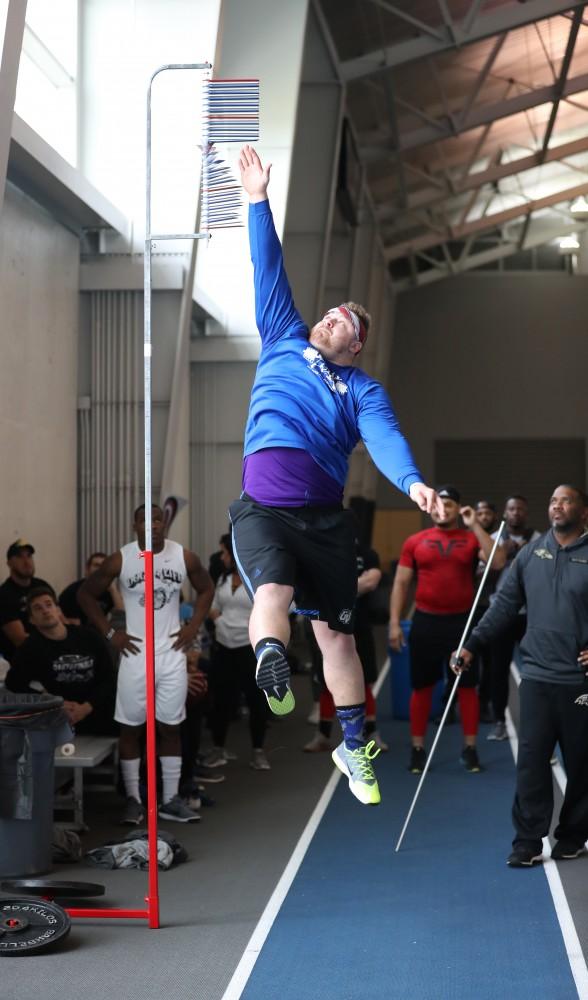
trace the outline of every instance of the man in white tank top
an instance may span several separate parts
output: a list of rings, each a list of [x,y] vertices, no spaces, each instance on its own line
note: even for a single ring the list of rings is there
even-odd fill
[[[180,822],[191,822],[199,818],[178,795],[181,766],[180,724],[184,718],[187,687],[186,650],[194,640],[211,604],[214,593],[213,583],[197,555],[165,537],[163,512],[159,506],[152,505],[152,542],[154,557],[154,616],[156,712],[163,787],[163,802],[159,808],[159,817]],[[137,538],[106,558],[98,570],[89,577],[78,592],[78,602],[90,621],[121,654],[118,677],[115,719],[120,725],[120,762],[127,800],[123,822],[136,825],[143,821],[145,815],[139,792],[139,775],[142,733],[146,718],[145,637],[144,611],[145,597],[143,552],[145,547],[145,508],[142,504],[135,512],[133,525]],[[115,630],[103,614],[97,599],[118,577],[126,618],[126,628]],[[189,622],[181,627],[179,611],[181,587],[187,577],[197,593],[194,614]]]

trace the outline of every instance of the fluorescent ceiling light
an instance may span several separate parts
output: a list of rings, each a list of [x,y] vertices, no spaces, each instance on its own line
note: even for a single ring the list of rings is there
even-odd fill
[[[570,206],[570,211],[574,217],[583,219],[588,218],[588,202],[585,196],[580,196],[573,201]]]
[[[573,234],[563,237],[559,241],[559,252],[562,254],[570,254],[575,252],[581,248],[576,234]]]

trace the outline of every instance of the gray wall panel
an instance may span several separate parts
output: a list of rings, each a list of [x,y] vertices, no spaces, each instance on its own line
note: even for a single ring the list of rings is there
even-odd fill
[[[433,478],[435,442],[441,440],[586,438],[588,407],[586,372],[588,368],[588,337],[585,330],[588,277],[546,272],[508,275],[472,274],[398,296],[394,346],[391,368],[391,392],[400,420],[425,475]],[[399,494],[380,480],[377,503],[381,507],[404,506]],[[547,492],[554,485],[546,481]]]
[[[37,573],[59,588],[75,577],[76,568],[76,452],[78,281],[78,240],[29,199],[8,184],[0,223],[0,298],[2,313],[0,331],[0,464],[3,480],[1,554],[16,536],[28,537],[36,548]]]

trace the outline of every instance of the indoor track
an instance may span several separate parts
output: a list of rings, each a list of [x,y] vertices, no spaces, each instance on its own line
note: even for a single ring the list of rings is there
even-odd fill
[[[588,975],[577,945],[557,867],[584,880],[588,877],[588,857],[558,865],[550,861],[531,870],[509,869],[505,863],[512,837],[509,820],[514,778],[512,744],[480,741],[480,758],[487,769],[481,774],[466,774],[458,760],[461,745],[459,725],[445,729],[400,851],[393,850],[419,779],[407,773],[404,755],[381,755],[377,768],[383,800],[379,809],[366,809],[351,799],[344,780],[339,781],[247,981],[243,983],[256,952],[254,940],[223,1000],[264,1000],[279,996],[281,1000],[369,1000],[374,997],[403,1000],[528,1000],[538,997],[561,1000],[588,996]],[[388,723],[383,732],[394,746],[406,745],[405,723]],[[272,916],[266,916],[256,934],[259,943]],[[557,905],[549,887],[554,881]],[[563,921],[567,942],[559,925]]]

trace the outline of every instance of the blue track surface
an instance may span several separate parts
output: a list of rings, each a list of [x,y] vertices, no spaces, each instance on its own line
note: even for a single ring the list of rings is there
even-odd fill
[[[512,834],[510,819],[514,770],[509,744],[480,742],[480,756],[488,770],[478,775],[467,774],[459,764],[460,726],[444,730],[400,852],[393,851],[418,781],[406,771],[408,737],[406,724],[392,723],[383,729],[392,749],[376,761],[383,801],[379,808],[362,807],[350,795],[345,780],[341,780],[241,997],[245,1000],[544,1000],[577,1000],[577,993],[543,868],[511,870],[506,865]]]

